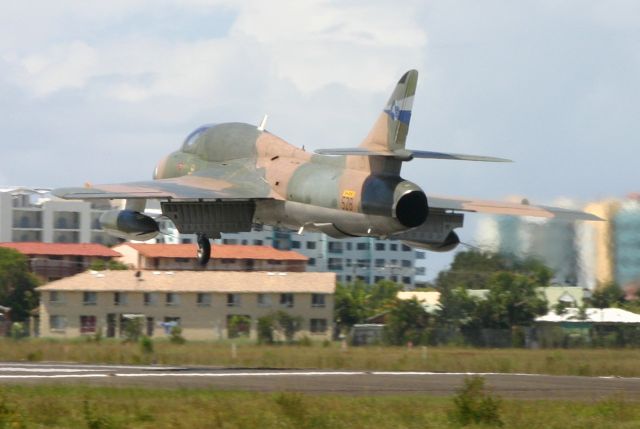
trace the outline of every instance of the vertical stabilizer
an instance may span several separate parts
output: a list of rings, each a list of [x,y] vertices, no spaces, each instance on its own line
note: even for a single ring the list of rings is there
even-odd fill
[[[414,96],[416,89],[418,74],[417,70],[410,70],[403,75],[396,86],[391,96],[370,132],[360,145],[361,148],[373,151],[394,151],[400,149],[404,149],[410,121]]]

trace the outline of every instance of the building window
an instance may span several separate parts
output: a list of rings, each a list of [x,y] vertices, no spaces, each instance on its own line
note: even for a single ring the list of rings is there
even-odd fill
[[[352,244],[351,242],[347,242],[346,245],[346,250],[351,251],[352,249]]]
[[[212,301],[210,293],[197,293],[196,302],[198,306],[210,306]]]
[[[402,251],[407,252],[407,251],[411,251],[411,248],[408,246],[404,244],[402,244]]]
[[[352,280],[352,276],[350,275],[346,275],[346,282],[350,283]]]
[[[294,249],[300,249],[301,247],[301,242],[295,240],[291,242],[291,248]]]
[[[148,292],[143,294],[143,298],[144,306],[152,306],[156,305],[157,301],[157,294],[155,293],[150,293]]]
[[[411,267],[412,264],[410,260],[402,260],[402,267],[408,268]]]
[[[356,263],[356,266],[359,268],[369,268],[370,266],[371,260],[367,259],[358,259]]]
[[[390,250],[393,251],[397,251],[398,249],[398,245],[396,243],[392,243],[391,245],[390,243]]]
[[[248,240],[244,239],[241,241],[242,246],[243,245],[248,245]]]
[[[337,258],[329,258],[328,261],[328,269],[331,270],[341,270],[343,269],[342,260],[343,259]]]
[[[310,319],[310,332],[316,334],[322,334],[326,333],[327,329],[327,319]]]
[[[179,298],[178,294],[171,292],[165,294],[165,300],[166,306],[178,306],[179,304]]]
[[[189,238],[185,238],[181,239],[181,241],[183,244],[191,244],[192,242],[193,241]]]
[[[267,294],[262,293],[258,293],[260,294],[257,294],[257,303],[259,307],[270,307],[271,305],[271,296]]]
[[[51,315],[49,318],[50,331],[64,331],[66,328],[66,317],[59,315]]]
[[[80,316],[80,333],[83,334],[91,334],[96,332],[96,316]]]
[[[310,241],[309,240],[306,244],[306,248],[311,250],[316,249],[316,242]]]
[[[316,259],[314,258],[309,258],[308,261],[308,265],[311,266],[315,266],[316,264]]]
[[[375,276],[374,279],[374,283],[377,283],[384,280],[384,276]]]
[[[338,254],[343,252],[343,247],[342,242],[334,241],[330,242],[329,241],[328,249],[329,253],[338,253]]]
[[[376,243],[375,246],[375,250],[380,251],[384,251],[386,246],[385,247],[385,243]]]
[[[127,305],[127,297],[126,293],[120,292],[115,292],[114,295],[114,305],[117,306],[123,306]]]
[[[262,246],[263,244],[263,240],[259,240],[258,239],[254,240],[254,245],[257,245]]]
[[[240,295],[235,293],[229,293],[231,294],[227,294],[227,306],[230,307],[240,307],[241,303]]]
[[[83,305],[96,305],[97,303],[97,296],[96,292],[83,292]]]
[[[380,268],[384,267],[385,263],[385,260],[383,259],[376,259],[375,262],[375,267]]]
[[[50,291],[49,294],[49,302],[54,304],[63,302],[63,295],[61,292],[57,291]]]
[[[406,285],[410,285],[411,283],[411,277],[405,276],[403,276],[402,279],[402,283]]]
[[[369,248],[369,243],[367,243],[359,242],[361,243],[357,243],[357,250],[368,250]]]
[[[290,308],[294,306],[294,297],[293,293],[283,293],[281,294],[280,295],[280,305],[283,306],[288,307]]]
[[[311,306],[314,307],[324,307],[326,306],[325,299],[326,295],[324,294],[319,294],[316,293],[312,294]]]

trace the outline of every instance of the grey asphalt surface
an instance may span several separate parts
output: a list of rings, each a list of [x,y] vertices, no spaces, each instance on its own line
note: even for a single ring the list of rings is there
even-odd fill
[[[92,365],[47,363],[40,364],[18,363],[0,363],[0,384],[14,384],[27,385],[47,383],[78,384],[97,386],[134,386],[152,388],[204,388],[218,390],[255,391],[266,392],[293,391],[312,393],[334,393],[364,395],[397,394],[422,394],[444,396],[455,394],[468,374],[458,373],[338,371],[310,370],[243,369],[195,367]],[[629,400],[640,400],[640,378],[557,376],[525,374],[501,374],[488,373],[479,375],[484,376],[490,389],[504,398],[525,399],[555,399],[596,400],[617,395]]]

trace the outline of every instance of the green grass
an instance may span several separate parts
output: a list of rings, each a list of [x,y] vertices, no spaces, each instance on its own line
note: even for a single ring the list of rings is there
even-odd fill
[[[410,396],[383,396],[367,397],[359,396],[311,395],[291,393],[268,394],[260,393],[221,392],[207,390],[156,390],[136,388],[103,388],[76,386],[44,386],[30,387],[0,387],[0,428],[87,428],[91,429],[118,428],[282,428],[449,428],[458,427],[449,417],[454,406],[452,399],[420,395]],[[594,427],[603,428],[634,428],[640,426],[640,407],[617,396],[600,402],[548,401],[501,401],[499,412],[505,428],[560,428],[564,429]]]
[[[343,351],[339,344],[302,346],[263,346],[245,342],[237,342],[237,356],[233,359],[230,342],[191,342],[181,345],[163,341],[154,341],[152,353],[145,352],[140,345],[113,340],[103,340],[97,343],[83,339],[67,340],[28,339],[17,341],[2,339],[0,343],[0,361],[59,361],[93,363],[195,365],[244,367],[300,368],[372,370],[408,370],[454,372],[508,372],[595,376],[599,375],[640,376],[640,349],[550,349],[538,350],[516,349],[485,349],[436,347],[408,349],[404,347],[350,347]]]

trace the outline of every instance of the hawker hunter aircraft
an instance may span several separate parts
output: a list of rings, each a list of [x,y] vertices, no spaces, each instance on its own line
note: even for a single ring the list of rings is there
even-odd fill
[[[595,216],[582,212],[550,207],[433,196],[428,195],[417,185],[400,177],[401,164],[416,158],[502,162],[509,161],[498,158],[405,149],[418,73],[413,69],[403,75],[370,132],[358,147],[347,149],[322,149],[313,154],[293,146],[265,129],[266,119],[258,126],[241,123],[230,123],[202,126],[188,135],[181,148],[159,162],[153,175],[154,180],[122,184],[56,189],[53,194],[65,199],[126,199],[125,209],[106,212],[100,219],[104,229],[115,236],[135,240],[147,240],[159,234],[158,222],[143,213],[147,199],[160,200],[162,214],[171,220],[181,233],[196,233],[198,238],[198,260],[203,265],[207,263],[211,254],[210,238],[219,238],[221,233],[250,231],[255,224],[264,224],[304,231],[318,231],[336,238],[363,236],[399,239],[412,246],[434,251],[450,251],[461,242],[453,229],[463,226],[463,212],[474,212],[580,220],[600,220]]]

